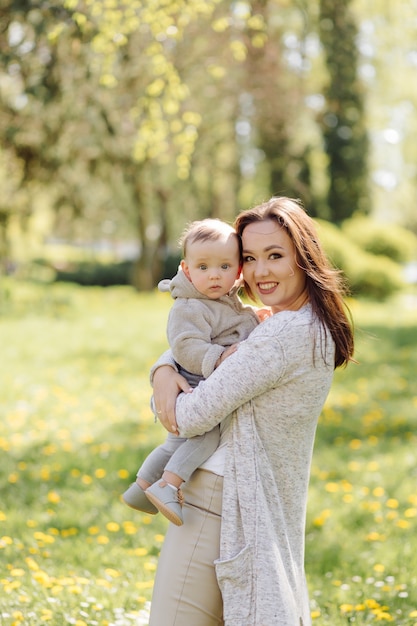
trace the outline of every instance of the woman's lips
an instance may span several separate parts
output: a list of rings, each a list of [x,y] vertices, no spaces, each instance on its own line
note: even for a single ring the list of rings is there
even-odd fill
[[[272,292],[276,288],[279,283],[275,282],[268,282],[266,283],[259,283],[257,284],[259,292],[264,294]]]

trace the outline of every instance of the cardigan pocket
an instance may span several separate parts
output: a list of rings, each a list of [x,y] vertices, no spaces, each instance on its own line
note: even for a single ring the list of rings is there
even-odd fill
[[[244,621],[248,618],[253,602],[252,594],[253,580],[253,550],[251,546],[246,546],[237,555],[230,559],[224,560],[216,560],[215,565],[216,573],[220,589],[222,593],[224,608],[224,617],[226,624],[229,620],[230,622],[243,625],[249,623]]]

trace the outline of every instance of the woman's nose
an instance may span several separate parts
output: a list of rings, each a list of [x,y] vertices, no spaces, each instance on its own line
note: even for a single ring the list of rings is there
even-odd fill
[[[268,273],[267,265],[261,260],[257,260],[255,268],[255,273],[254,271],[255,276],[266,276]]]

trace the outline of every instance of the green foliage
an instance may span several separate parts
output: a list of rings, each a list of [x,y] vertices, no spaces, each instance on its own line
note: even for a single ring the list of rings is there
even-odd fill
[[[322,220],[317,220],[321,240],[329,258],[336,267],[344,272],[351,292],[356,297],[363,297],[378,300],[384,300],[404,288],[404,280],[401,266],[388,257],[371,254],[360,247],[355,241],[349,237],[339,228],[333,224]]]
[[[81,626],[115,624],[146,626],[154,574],[167,523],[160,515],[153,517],[130,510],[118,500],[146,454],[163,439],[162,429],[154,424],[149,405],[150,390],[147,372],[153,361],[166,347],[165,326],[172,299],[166,293],[139,294],[130,288],[80,288],[70,284],[38,285],[2,280],[1,291],[8,291],[9,306],[0,318],[0,340],[5,367],[0,380],[0,490],[0,621],[3,626],[26,626],[74,624]],[[383,304],[349,302],[355,320],[358,363],[336,372],[334,383],[319,424],[313,460],[306,537],[306,566],[314,626],[342,626],[390,620],[398,626],[414,626],[417,607],[417,518],[415,409],[417,405],[414,380],[417,366],[417,333],[415,311],[404,299]]]
[[[115,285],[127,285],[131,284],[132,262],[127,262],[111,263],[106,264],[89,262],[81,262],[75,266],[64,269],[56,270],[55,280],[59,281],[72,282],[85,286],[101,286],[105,287]]]
[[[417,238],[415,234],[409,230],[399,225],[388,223],[381,223],[367,217],[360,216],[344,221],[341,228],[343,232],[356,242],[359,247],[368,252],[375,255],[382,255],[387,257],[398,263],[406,263],[411,261],[417,259]]]
[[[351,216],[354,211],[359,210],[364,213],[369,206],[368,195],[368,167],[367,158],[369,146],[364,113],[364,89],[358,77],[358,69],[359,57],[357,44],[358,28],[351,1],[341,0],[320,0],[320,14],[319,29],[321,42],[324,48],[329,78],[325,91],[326,101],[326,108],[321,117],[323,137],[328,158],[329,185],[328,202],[330,209],[330,219],[338,223]]]

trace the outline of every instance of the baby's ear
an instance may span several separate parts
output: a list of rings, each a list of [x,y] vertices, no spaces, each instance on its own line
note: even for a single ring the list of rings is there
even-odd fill
[[[180,266],[185,275],[190,282],[192,282],[191,279],[191,278],[188,265],[184,259],[182,259],[180,263]]]

